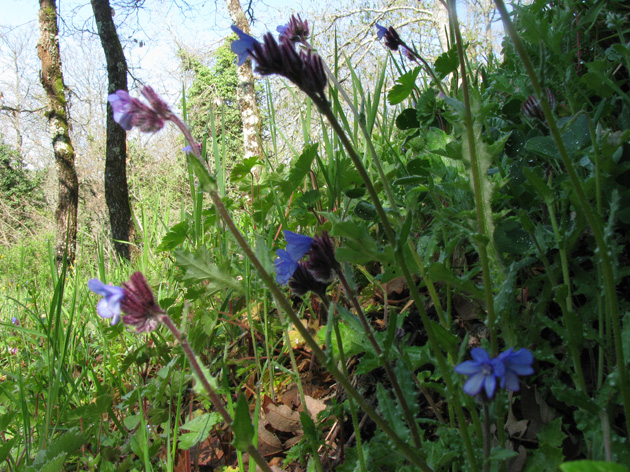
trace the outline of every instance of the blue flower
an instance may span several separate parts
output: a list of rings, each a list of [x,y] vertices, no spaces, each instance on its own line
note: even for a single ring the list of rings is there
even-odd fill
[[[249,35],[245,33],[236,26],[231,24],[232,31],[237,34],[239,39],[232,42],[231,47],[232,52],[236,54],[238,58],[237,64],[240,66],[244,64],[254,47],[258,42],[258,41]]]
[[[11,320],[11,321],[14,326],[20,326],[20,322],[19,321],[16,317],[12,317]]]
[[[311,248],[314,239],[310,237],[302,235],[285,230],[284,233],[287,243],[286,250],[279,249],[276,253],[278,257],[275,261],[276,275],[277,282],[283,285],[287,283],[295,271],[298,267],[298,263]]]
[[[132,130],[132,121],[134,114],[134,107],[132,99],[127,91],[123,90],[119,90],[115,93],[108,96],[108,100],[112,107],[113,111],[113,118],[124,130]]]
[[[534,360],[533,354],[528,350],[524,348],[514,352],[512,347],[498,356],[498,359],[502,361],[505,367],[505,375],[501,378],[500,387],[515,392],[520,390],[518,376],[523,376],[530,375],[534,373],[532,366],[531,366]]]
[[[378,40],[382,40],[385,35],[388,31],[388,29],[376,23],[375,25],[377,29],[377,36]]]
[[[121,302],[124,297],[124,289],[121,287],[107,285],[97,279],[92,279],[88,281],[88,288],[95,293],[104,297],[97,303],[97,311],[100,316],[107,319],[112,318],[111,325],[115,325],[119,321],[121,313]]]
[[[463,389],[465,393],[473,396],[479,394],[483,387],[488,398],[492,398],[497,385],[496,378],[503,378],[506,372],[506,368],[503,360],[496,358],[492,360],[486,350],[482,348],[475,348],[471,350],[472,361],[466,361],[458,365],[454,368],[455,372],[470,376],[464,384]]]
[[[282,249],[278,249],[276,253],[278,257],[276,259],[274,263],[276,272],[276,280],[279,284],[284,285],[288,282],[291,277],[298,267],[298,261],[293,260],[288,252]]]

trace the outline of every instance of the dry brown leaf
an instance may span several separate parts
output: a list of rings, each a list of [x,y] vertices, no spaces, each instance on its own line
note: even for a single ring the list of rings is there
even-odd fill
[[[326,409],[326,405],[323,400],[315,399],[309,395],[305,395],[305,399],[306,407],[313,421],[317,421],[317,415],[322,411]]]
[[[260,452],[263,456],[270,456],[282,451],[283,450],[282,443],[278,437],[274,433],[267,430],[264,425],[264,421],[259,421],[258,430],[258,448]]]
[[[286,405],[281,404],[279,405],[269,404],[264,410],[266,421],[276,430],[284,432],[293,433],[301,431],[301,425],[298,411],[294,411]]]

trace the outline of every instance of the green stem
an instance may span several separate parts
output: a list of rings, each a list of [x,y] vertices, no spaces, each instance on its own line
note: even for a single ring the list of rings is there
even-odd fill
[[[232,429],[233,419],[225,407],[223,402],[213,389],[205,375],[199,363],[197,358],[186,339],[177,328],[168,315],[160,315],[161,322],[165,324],[180,344],[186,355],[192,368],[206,391],[213,405],[222,417],[229,428]],[[248,454],[261,469],[266,472],[272,472],[271,468],[258,450],[251,443],[247,449]]]
[[[452,20],[455,34],[461,72],[461,81],[464,100],[466,137],[471,167],[472,180],[476,209],[478,231],[480,235],[491,242],[492,238],[487,225],[486,204],[483,198],[483,186],[479,160],[478,160],[473,121],[463,46],[454,0],[449,1],[449,16]],[[494,297],[492,291],[492,280],[490,270],[487,246],[489,242],[483,241],[476,241],[481,264],[487,310],[487,324],[490,334],[492,354],[497,356],[498,346],[495,326],[495,318]]]
[[[588,222],[594,237],[601,260],[605,294],[608,306],[613,333],[616,360],[619,377],[619,390],[623,399],[624,410],[626,425],[626,431],[630,431],[630,392],[625,364],[618,303],[613,265],[609,248],[604,237],[602,221],[593,211],[582,187],[582,182],[578,176],[565,148],[560,132],[546,97],[539,82],[535,71],[523,44],[515,29],[503,0],[494,0],[503,20],[504,25],[521,59],[536,94],[540,99],[544,114],[552,136],[555,142],[563,164],[585,217]]]

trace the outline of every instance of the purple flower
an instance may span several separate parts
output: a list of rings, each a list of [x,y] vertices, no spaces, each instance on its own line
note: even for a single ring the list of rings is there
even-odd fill
[[[322,298],[323,298],[329,283],[323,283],[315,279],[311,270],[309,270],[306,262],[300,261],[293,273],[288,282],[290,288],[293,294],[301,297],[310,291],[316,293]]]
[[[313,240],[311,247],[308,253],[309,257],[306,266],[316,281],[328,285],[334,280],[335,272],[340,264],[336,261],[334,245],[327,232],[323,231],[321,236],[316,236]]]
[[[384,27],[376,23],[375,25],[377,29],[377,36],[378,40],[382,40],[388,30]]]
[[[500,387],[515,392],[520,390],[518,376],[523,376],[532,375],[534,372],[533,367],[531,366],[534,360],[533,354],[528,350],[524,348],[514,352],[512,347],[498,356],[498,359],[502,361],[505,367],[505,375],[501,378]]]
[[[172,112],[168,106],[155,92],[149,85],[142,88],[141,92],[147,101],[148,105],[136,98],[132,98],[127,91],[119,90],[114,94],[109,95],[108,98],[113,110],[114,119],[123,129],[128,130],[137,127],[144,132],[158,132],[164,125],[165,121],[172,119]]]
[[[102,317],[107,319],[112,318],[111,325],[115,325],[120,320],[121,302],[124,296],[124,289],[121,287],[107,285],[97,279],[92,279],[88,281],[88,288],[95,293],[104,297],[97,303],[97,313]]]
[[[502,360],[496,358],[492,360],[486,350],[482,348],[473,348],[471,354],[473,360],[464,362],[458,365],[454,368],[455,372],[469,376],[463,387],[464,392],[473,396],[479,394],[483,388],[488,398],[492,398],[497,384],[496,379],[505,377],[506,368]]]
[[[18,326],[18,327],[20,326],[20,322],[19,321],[16,317],[12,317],[11,320],[11,321],[14,326]]]
[[[282,285],[286,284],[298,267],[298,263],[311,248],[314,240],[313,238],[295,233],[285,230],[284,233],[287,243],[286,250],[280,249],[276,250],[277,257],[275,261],[276,275],[276,281]]]
[[[132,129],[132,121],[134,113],[134,107],[133,100],[127,91],[123,90],[119,90],[108,96],[108,101],[112,107],[114,120],[124,129],[128,131]]]
[[[286,25],[281,25],[276,28],[279,35],[279,40],[282,42],[287,41],[295,43],[296,42],[305,42],[309,35],[308,21],[302,20],[300,15],[292,15],[289,21]]]
[[[161,320],[161,316],[165,313],[155,300],[152,290],[148,285],[145,278],[141,272],[135,272],[130,278],[129,282],[123,283],[124,297],[121,302],[121,308],[126,314],[123,318],[124,323],[135,327],[137,333],[154,331]]]
[[[232,43],[232,51],[239,56],[239,66],[243,63],[249,55],[256,63],[255,71],[262,75],[269,75],[278,74],[288,79],[296,85],[312,99],[320,105],[327,103],[327,99],[324,92],[328,79],[320,56],[314,53],[310,48],[307,52],[297,51],[292,41],[284,39],[278,42],[270,32],[265,35],[262,44],[241,31],[233,25],[232,30],[238,33],[240,38]]]
[[[377,31],[377,36],[379,40],[384,38],[386,47],[393,51],[397,51],[399,47],[404,45],[397,32],[393,27],[386,28],[376,23]]]
[[[257,40],[245,33],[235,25],[231,25],[232,31],[237,34],[239,39],[232,42],[231,47],[232,52],[236,54],[238,58],[237,66],[240,66],[244,64],[247,59],[250,55],[256,44],[259,44]]]

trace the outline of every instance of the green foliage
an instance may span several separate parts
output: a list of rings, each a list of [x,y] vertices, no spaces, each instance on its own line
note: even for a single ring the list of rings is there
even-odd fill
[[[193,80],[187,92],[187,112],[192,133],[200,142],[204,136],[210,136],[210,114],[213,115],[219,148],[225,147],[225,155],[230,163],[240,160],[243,150],[242,122],[237,97],[238,78],[234,61],[234,55],[229,48],[232,38],[230,38],[219,47],[212,57],[211,64],[207,65],[189,53],[180,50],[180,56],[185,70],[193,73]],[[213,146],[209,141],[208,145]]]

